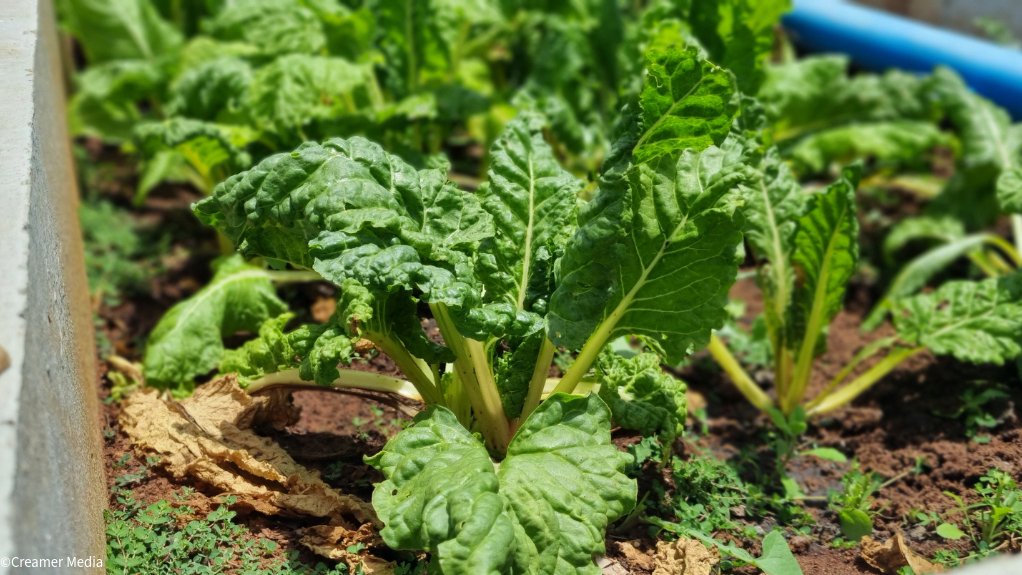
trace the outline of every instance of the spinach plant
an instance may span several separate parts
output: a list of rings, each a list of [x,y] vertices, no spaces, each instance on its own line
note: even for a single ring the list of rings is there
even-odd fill
[[[890,304],[896,335],[875,340],[862,348],[813,398],[806,397],[816,358],[825,350],[828,325],[843,307],[844,294],[855,273],[859,252],[855,194],[859,173],[855,168],[846,169],[840,179],[823,190],[806,193],[774,149],[768,149],[745,196],[746,241],[757,264],[755,277],[763,295],[766,330],[773,358],[773,383],[777,397],[773,400],[741,366],[722,339],[713,336],[707,349],[749,402],[764,411],[779,410],[785,420],[802,408],[810,416],[826,413],[850,402],[908,359],[926,350],[970,362],[1000,364],[1020,354],[1018,331],[1022,324],[1019,275],[976,281],[951,281],[932,293],[900,298]]]
[[[676,34],[662,34],[646,50],[643,86],[637,101],[624,110],[616,140],[590,201],[580,199],[585,184],[562,168],[544,138],[544,119],[535,113],[521,112],[494,143],[485,184],[473,194],[449,182],[445,168],[416,169],[372,142],[358,137],[303,144],[292,152],[270,156],[250,170],[230,177],[194,208],[198,217],[227,235],[245,256],[261,259],[281,270],[271,271],[241,263],[168,314],[152,334],[145,362],[147,377],[172,387],[215,368],[238,373],[252,393],[272,386],[320,384],[419,396],[428,407],[368,463],[384,472],[373,498],[386,543],[397,549],[428,550],[444,573],[511,572],[598,572],[591,557],[603,550],[605,526],[633,507],[637,485],[623,473],[631,458],[610,444],[610,418],[671,433],[684,421],[684,388],[659,370],[660,359],[675,363],[704,344],[726,318],[727,293],[736,276],[741,231],[731,193],[747,173],[742,162],[726,161],[718,145],[727,137],[737,111],[733,75],[680,45]],[[334,284],[340,294],[332,321],[286,330],[291,316],[279,309],[271,283],[310,273]],[[345,367],[357,340],[369,341],[399,365],[405,380]],[[608,343],[623,336],[638,337],[653,351],[627,358],[609,356]],[[548,382],[548,372],[558,346],[577,353],[561,378]],[[250,327],[260,321],[258,338],[225,352],[222,337]],[[585,383],[598,382],[611,407],[596,395],[571,395]],[[435,321],[443,343],[427,338],[422,321]],[[203,332],[203,346],[186,335]]]

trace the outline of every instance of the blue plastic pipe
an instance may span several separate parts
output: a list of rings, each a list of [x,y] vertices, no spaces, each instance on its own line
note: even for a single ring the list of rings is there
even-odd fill
[[[1007,109],[1016,120],[1022,119],[1022,52],[958,33],[840,0],[794,0],[794,8],[784,19],[784,25],[797,44],[812,52],[833,52],[847,54],[858,66],[879,71],[894,68],[929,74],[936,66],[946,66],[955,70],[977,92]]]

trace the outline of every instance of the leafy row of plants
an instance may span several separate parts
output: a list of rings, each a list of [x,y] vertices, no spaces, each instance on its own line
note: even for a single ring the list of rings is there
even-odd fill
[[[140,154],[140,200],[160,181],[184,179],[208,195],[193,211],[242,254],[221,260],[211,283],[170,310],[149,336],[144,362],[146,384],[185,394],[210,373],[235,373],[252,394],[273,387],[318,385],[398,394],[423,401],[425,410],[368,462],[385,474],[373,497],[390,547],[428,551],[442,572],[592,572],[609,523],[631,512],[637,483],[626,473],[633,459],[610,443],[610,422],[670,441],[685,429],[685,384],[661,370],[705,348],[753,405],[771,414],[792,450],[809,417],[845,406],[914,355],[926,351],[968,362],[1001,364],[1019,356],[1022,321],[1018,248],[989,230],[1001,212],[1020,212],[1017,131],[1003,112],[974,95],[948,70],[921,78],[898,74],[850,76],[838,57],[765,64],[785,2],[440,2],[263,1],[154,3],[63,2],[60,11],[88,63],[70,107],[75,129]],[[893,271],[871,324],[890,318],[895,333],[864,347],[816,397],[806,397],[815,364],[860,264],[860,192],[874,187],[907,189],[928,201],[925,215],[897,225],[886,240],[888,254],[923,241],[937,245]],[[772,371],[773,396],[741,364],[729,347],[728,294],[743,261],[752,262],[764,303],[760,346]],[[276,285],[326,281],[337,290],[337,311],[328,322],[297,324]],[[396,363],[403,379],[348,367],[366,341]],[[964,255],[987,279],[949,281],[931,293],[916,293]],[[948,149],[957,169],[946,182],[930,174],[933,149]],[[860,521],[871,491],[864,478],[845,515]],[[231,335],[258,334],[236,349],[225,349]],[[422,325],[433,322],[443,341],[429,338]],[[556,355],[563,359],[560,377],[549,377]],[[676,532],[705,538],[705,528]],[[622,354],[621,340],[642,348]],[[870,162],[835,170],[865,156]]]

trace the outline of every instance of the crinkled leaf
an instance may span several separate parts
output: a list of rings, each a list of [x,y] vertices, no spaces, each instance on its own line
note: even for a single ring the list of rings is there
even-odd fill
[[[611,445],[608,408],[595,396],[584,398],[557,394],[542,404],[518,431],[497,471],[482,444],[459,424],[454,414],[443,408],[433,408],[417,417],[414,424],[394,437],[381,452],[366,461],[384,473],[386,479],[374,489],[373,504],[385,526],[380,534],[392,548],[430,551],[445,573],[599,574],[592,555],[605,551],[603,537],[607,523],[628,511],[634,503],[637,486],[622,471],[631,458]]]
[[[262,55],[271,56],[286,54],[310,54],[320,52],[326,45],[326,37],[320,21],[315,12],[307,8],[298,0],[235,0],[225,3],[219,13],[204,23],[204,31],[215,38],[226,41],[241,41],[258,47]]]
[[[162,163],[168,161],[167,153],[179,157],[182,163],[190,167],[199,177],[197,183],[200,189],[208,190],[227,175],[250,165],[251,157],[243,148],[254,135],[245,131],[181,117],[177,117],[159,122],[149,122],[136,125],[134,133],[135,140],[144,159],[142,172],[149,172],[152,166],[148,165],[154,160],[160,169],[158,177],[147,173],[140,181],[137,200],[144,198],[153,186],[169,172]]]
[[[844,164],[863,158],[871,159],[881,166],[905,169],[929,169],[929,161],[934,149],[940,146],[950,147],[952,138],[931,121],[897,121],[851,124],[808,135],[789,148],[788,154],[802,176],[823,173],[833,164]]]
[[[790,0],[723,0],[712,2],[695,1],[691,3],[689,19],[693,33],[707,50],[712,61],[732,71],[737,78],[739,87],[745,93],[754,94],[762,81],[764,64],[773,51],[776,27],[782,14],[790,9]]]
[[[1016,166],[1003,172],[998,178],[996,185],[996,190],[999,203],[1003,211],[1014,214],[1022,214],[1022,167]]]
[[[950,355],[960,360],[978,364],[991,363],[1000,365],[1018,356],[1022,350],[1022,304],[1019,277],[1015,275],[1008,278],[973,281],[954,281],[946,283],[933,292],[895,301],[892,307],[893,321],[899,337],[912,345],[920,345],[939,355]]]
[[[277,317],[268,319],[259,327],[258,336],[246,342],[239,348],[225,351],[219,367],[221,374],[234,373],[238,375],[240,384],[245,385],[252,380],[267,374],[295,367],[296,359],[294,348],[285,330],[286,326],[295,316],[291,313],[284,313]]]
[[[291,153],[275,155],[218,186],[213,196],[196,204],[196,212],[203,221],[221,228],[243,252],[290,262],[300,267],[312,267],[338,286],[351,279],[370,289],[374,294],[418,290],[426,301],[473,310],[480,294],[470,260],[480,241],[492,235],[492,219],[475,196],[457,189],[442,170],[417,170],[363,138],[304,144]]]
[[[727,73],[699,59],[694,49],[683,50],[666,44],[647,52],[648,70],[641,100],[642,113],[635,131],[627,130],[615,146],[618,159],[602,177],[600,189],[579,215],[579,228],[569,243],[559,266],[559,285],[551,299],[549,336],[555,343],[577,348],[592,336],[597,345],[621,335],[644,335],[672,364],[708,340],[710,331],[725,322],[727,293],[737,273],[736,250],[741,235],[731,215],[735,205],[729,195],[747,175],[740,164],[732,164],[720,149],[705,149],[726,136],[734,111],[729,105],[734,90]]]
[[[772,149],[767,152],[753,178],[747,183],[746,204],[742,212],[745,219],[745,237],[752,249],[753,255],[763,263],[757,268],[757,281],[764,294],[764,319],[775,350],[780,348],[789,307],[794,290],[795,272],[790,258],[794,249],[798,221],[805,211],[807,196],[786,163],[782,161],[776,149]]]
[[[732,77],[727,71],[699,58],[696,48],[682,48],[675,42],[659,42],[645,52],[646,75],[639,100],[640,114],[639,135],[632,152],[634,163],[647,163],[664,154],[674,158],[684,149],[699,150],[722,142],[729,132],[735,112],[733,101],[735,89]]]
[[[212,122],[230,121],[239,117],[241,107],[252,79],[253,72],[250,64],[240,58],[229,56],[223,56],[200,64],[194,67],[186,69],[174,82],[166,108],[167,116],[179,116]]]
[[[168,22],[162,18],[154,3],[148,0],[75,0],[61,3],[62,16],[68,27],[81,45],[90,66],[117,60],[150,60],[174,52],[182,43],[181,34]]]
[[[178,303],[167,312],[150,334],[144,357],[144,371],[147,383],[156,387],[190,390],[195,377],[216,369],[224,353],[223,338],[241,332],[256,332],[265,320],[277,316],[286,310],[286,305],[277,296],[268,275],[263,269],[249,265],[239,256],[233,256],[220,262],[212,281],[189,298]]]
[[[374,0],[367,5],[376,17],[381,36],[378,42],[388,64],[384,72],[384,82],[398,97],[406,97],[429,85],[447,81],[455,69],[454,61],[472,55],[466,53],[470,38],[477,38],[502,18],[496,3],[483,0],[420,0],[413,2],[397,2],[385,0]]]
[[[137,104],[159,91],[166,80],[165,71],[158,65],[142,60],[125,60],[108,62],[89,67],[75,78],[77,90],[68,103],[68,115],[72,133],[76,135],[87,135],[99,137],[108,142],[119,142],[130,139],[135,125],[142,116]]]
[[[604,553],[604,533],[609,522],[621,517],[633,507],[637,492],[636,483],[622,472],[633,458],[619,450],[610,442],[610,414],[606,405],[596,396],[582,397],[556,394],[543,402],[518,431],[509,446],[506,459],[501,463],[499,473],[501,494],[506,500],[516,523],[516,542],[515,551],[517,571],[535,574],[600,573],[592,561],[593,554]]]
[[[848,75],[848,58],[841,56],[816,56],[768,67],[766,79],[758,95],[763,104],[769,118],[775,141],[785,149],[803,137],[850,125],[888,121],[933,120],[940,114],[929,92],[931,87],[928,80],[909,73],[894,71],[881,75],[864,74],[852,76]]]
[[[793,342],[801,342],[803,338],[816,338],[842,308],[846,289],[855,271],[858,259],[858,223],[855,207],[855,191],[859,176],[858,169],[845,169],[843,177],[814,196],[806,212],[799,220],[791,262],[795,267],[799,278],[792,301],[791,333]],[[821,331],[812,334],[806,333],[807,329]]]
[[[1006,176],[1001,187],[1001,176],[1020,167],[1019,155],[1022,150],[1022,126],[1013,125],[1007,112],[975,93],[950,69],[938,69],[933,76],[935,99],[945,107],[947,116],[959,135],[961,142],[961,158],[956,167],[956,173],[931,208],[954,216],[973,228],[990,224],[1000,211],[1009,210],[1012,203],[1012,176]],[[1008,203],[999,206],[1002,201]]]
[[[357,64],[335,57],[292,54],[277,59],[257,71],[252,80],[245,106],[252,123],[265,131],[276,134],[288,144],[335,133],[336,130],[317,128],[348,119],[353,122],[363,122],[365,117],[371,117],[372,106],[368,87],[373,70],[368,64]]]
[[[664,372],[660,364],[660,359],[655,354],[643,353],[627,358],[612,352],[606,352],[601,355],[597,368],[600,396],[610,407],[615,423],[625,428],[638,431],[644,435],[660,434],[669,440],[683,433],[687,413],[686,386],[683,382]]]
[[[543,136],[544,119],[534,113],[524,112],[509,124],[494,144],[490,155],[487,187],[481,191],[483,208],[494,218],[494,236],[480,246],[480,276],[487,290],[487,300],[505,302],[519,309],[544,314],[553,286],[554,263],[567,239],[573,232],[576,207],[583,183],[561,167]]]
[[[599,338],[609,340],[621,335],[643,335],[672,364],[708,341],[710,330],[719,327],[727,318],[727,293],[737,274],[736,249],[742,237],[729,207],[721,200],[747,176],[744,171],[703,159],[719,159],[719,151],[712,148],[703,153],[684,153],[673,170],[664,165],[660,174],[645,166],[631,170],[627,181],[606,182],[579,216],[579,229],[568,246],[559,267],[561,280],[551,300],[550,335],[553,342],[569,347],[580,347],[597,329]],[[717,164],[717,171],[703,169]]]

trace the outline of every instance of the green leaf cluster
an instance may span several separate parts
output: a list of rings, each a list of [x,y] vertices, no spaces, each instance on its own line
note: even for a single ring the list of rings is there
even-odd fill
[[[335,138],[268,157],[248,170],[228,178],[193,208],[200,219],[225,233],[243,255],[294,269],[274,272],[242,264],[219,271],[211,285],[170,312],[150,338],[146,378],[184,382],[213,369],[238,373],[250,389],[310,383],[416,395],[430,407],[369,462],[385,474],[373,497],[387,543],[397,549],[428,550],[444,573],[508,572],[563,573],[595,572],[592,556],[603,551],[603,530],[634,505],[635,483],[623,473],[631,459],[610,444],[610,422],[673,439],[683,430],[686,386],[660,370],[661,361],[675,363],[703,345],[727,317],[727,293],[737,274],[741,227],[735,190],[750,174],[740,156],[722,148],[737,111],[732,74],[702,59],[698,49],[660,39],[646,51],[643,85],[620,122],[612,159],[603,169],[587,202],[587,184],[561,166],[547,137],[549,125],[537,112],[520,112],[493,142],[485,181],[474,193],[458,188],[441,168],[418,168],[363,137]],[[310,274],[334,284],[338,291],[337,313],[328,323],[297,325],[279,306],[271,283],[290,274]],[[368,341],[397,364],[407,382],[346,367],[356,338]],[[640,339],[650,351],[627,358],[604,350],[621,336]],[[557,347],[577,354],[562,377],[548,382],[548,373]],[[259,334],[236,350],[224,350],[223,337],[241,331]],[[593,381],[601,385],[599,395],[568,395]],[[426,337],[423,320],[438,326],[442,343]]]

